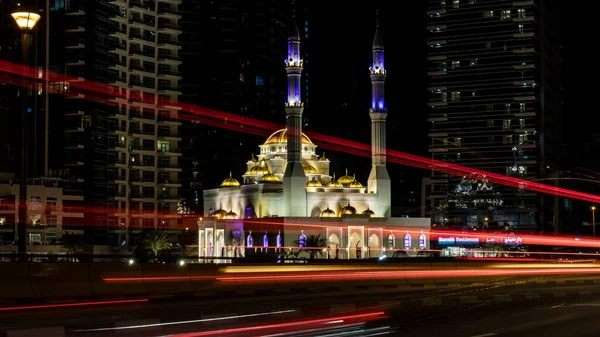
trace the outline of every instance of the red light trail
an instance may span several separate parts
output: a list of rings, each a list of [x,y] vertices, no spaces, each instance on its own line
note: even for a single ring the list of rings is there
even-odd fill
[[[141,303],[145,303],[149,301],[149,299],[135,299],[133,300],[117,300],[109,301],[87,302],[76,302],[70,303],[52,304],[40,305],[24,306],[8,307],[4,307],[0,308],[0,311],[17,311],[21,310],[44,309],[58,308],[73,307],[92,306],[103,305],[122,304]]]
[[[129,97],[125,94],[120,94],[117,88],[111,86],[49,72],[43,72],[40,80],[48,79],[54,82],[69,82],[70,87],[95,95],[106,95],[100,100],[108,104],[115,104],[110,102],[111,99],[120,98],[138,102],[179,109],[187,113],[178,117],[192,121],[231,130],[265,136],[282,127],[281,125],[212,109],[205,108],[182,102],[173,102],[159,98],[150,100],[142,97]],[[571,198],[600,203],[600,196],[584,193],[525,180],[445,162],[439,161],[402,152],[388,149],[387,152],[388,162],[432,170],[457,176],[476,174],[486,176],[489,181],[499,184],[532,191],[557,195]],[[337,151],[365,157],[371,157],[371,145],[356,142],[317,133],[306,132],[309,137],[319,142],[321,147]],[[5,61],[0,61],[0,69],[5,72],[16,75],[37,79],[29,67]]]
[[[328,326],[335,326],[331,323],[341,323],[345,321],[354,321],[358,320],[362,321],[366,321],[383,318],[385,313],[386,312],[373,312],[371,313],[359,314],[335,317],[300,321],[266,325],[254,326],[210,331],[172,335],[169,336],[174,337],[196,337],[217,335],[238,333],[254,331],[278,329],[301,326],[304,326],[318,324],[331,324]]]

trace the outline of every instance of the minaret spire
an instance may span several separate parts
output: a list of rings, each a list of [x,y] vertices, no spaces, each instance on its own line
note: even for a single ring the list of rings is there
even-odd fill
[[[300,51],[300,35],[296,24],[295,9],[292,15],[292,21],[289,32],[288,41],[288,53],[285,63],[288,87],[285,107],[287,122],[287,164],[283,179],[284,216],[307,216],[306,189],[307,180],[301,163],[302,129],[302,124],[303,104],[301,94],[301,78],[303,67],[303,62]],[[295,7],[295,2],[293,1],[291,6]]]
[[[384,92],[386,74],[386,70],[384,60],[384,48],[380,30],[380,22],[379,11],[376,11],[376,28],[372,48],[372,64],[370,68],[369,67],[372,86],[372,97],[371,108],[369,111],[371,121],[372,169],[368,181],[368,192],[378,194],[378,201],[377,206],[381,208],[376,210],[376,214],[383,214],[387,217],[391,217],[391,187],[389,175],[386,166],[386,127],[387,111]]]

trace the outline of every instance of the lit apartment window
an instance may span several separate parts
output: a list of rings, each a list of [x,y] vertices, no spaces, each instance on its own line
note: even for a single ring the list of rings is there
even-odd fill
[[[264,78],[260,76],[256,76],[255,81],[256,86],[263,86],[264,84]]]
[[[507,113],[510,113],[511,109],[511,104],[509,103],[507,104],[505,104],[505,109]]]
[[[446,66],[446,61],[441,61],[440,64],[440,70],[443,71],[447,71]]]
[[[526,14],[525,9],[518,9],[518,17],[521,18],[525,18],[526,16]]]
[[[460,101],[460,92],[452,92],[451,95],[451,101],[457,102]]]
[[[453,8],[459,8],[460,6],[460,1],[458,0],[454,0],[453,3]]]
[[[452,69],[454,70],[460,67],[460,61],[452,61]]]
[[[456,156],[457,159],[461,159],[461,153],[457,153]]]
[[[491,42],[486,42],[486,48],[489,48],[487,49],[491,48]]]
[[[520,111],[523,112],[526,110],[526,103],[520,103]]]
[[[518,30],[520,34],[523,34],[524,30],[524,26],[523,24],[519,24],[518,26]]]
[[[456,137],[454,142],[455,144],[455,146],[460,147],[461,145],[461,139],[460,137]]]
[[[446,2],[445,1],[441,1],[440,4],[442,7],[446,6]]]
[[[475,97],[476,95],[476,91],[472,91],[472,97]]]
[[[471,4],[475,4],[476,2],[476,0],[469,0],[469,2],[467,3]]]
[[[494,121],[492,120],[488,120],[487,123],[487,127],[489,128],[493,128],[494,126]]]
[[[484,17],[493,17],[494,15],[494,11],[492,10],[488,10],[490,11],[484,11]]]
[[[508,120],[504,120],[503,123],[503,129],[506,130],[510,129],[511,125],[511,121],[510,119]]]
[[[520,128],[524,128],[525,126],[525,119],[521,118],[520,120],[519,118],[519,126]]]
[[[528,135],[526,134],[523,134],[519,135],[519,141],[520,143],[524,143],[528,141]]]
[[[470,62],[470,66],[474,66],[477,65],[478,61],[478,60],[476,57],[475,59],[471,59]]]
[[[512,144],[512,135],[504,135],[503,138],[503,144],[507,145],[508,144]]]
[[[512,18],[511,17],[511,10],[509,9],[505,10],[502,10],[501,13],[501,19],[503,20]]]

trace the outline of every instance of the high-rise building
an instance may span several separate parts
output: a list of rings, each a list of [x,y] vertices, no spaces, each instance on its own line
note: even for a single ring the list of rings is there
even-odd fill
[[[77,185],[73,187],[84,195],[87,213],[85,222],[94,229],[88,237],[91,243],[126,246],[129,235],[143,228],[171,228],[175,226],[179,183],[179,133],[178,108],[167,103],[178,101],[179,94],[180,35],[178,6],[182,0],[134,0],[86,1],[70,2],[67,14],[65,72],[70,76],[111,85],[113,89],[103,100],[81,92],[68,92],[65,113],[65,165],[64,176]]]
[[[186,1],[182,3],[182,82],[182,102],[283,124],[286,120],[283,111],[285,95],[285,70],[280,66],[285,58],[285,28],[290,11],[288,2],[276,0],[251,1],[227,0],[223,1]],[[235,175],[242,175],[247,168],[238,159],[256,150],[254,145],[261,139],[247,133],[240,125],[232,125],[230,121],[223,120],[224,129],[197,123],[185,123],[182,127],[182,157],[186,164],[183,168],[181,196],[201,208],[202,189],[217,187],[221,182],[223,168]],[[184,121],[187,115],[182,111]]]
[[[428,58],[429,151],[434,159],[528,180],[546,177],[559,170],[558,156],[561,144],[560,40],[557,1],[549,0],[514,1],[504,0],[456,0],[452,1],[428,1]],[[454,177],[441,172],[432,172],[426,203],[434,224],[462,226],[505,226],[536,227],[542,231],[553,223],[553,198],[530,191],[488,183],[485,176],[475,174],[462,177]]]

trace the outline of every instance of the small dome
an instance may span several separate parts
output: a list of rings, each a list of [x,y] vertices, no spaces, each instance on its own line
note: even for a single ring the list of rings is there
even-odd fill
[[[327,209],[323,210],[320,215],[320,217],[336,217],[336,216],[335,212],[327,207]]]
[[[225,219],[237,219],[238,217],[237,213],[236,213],[231,210],[230,211],[226,213]]]
[[[284,159],[280,156],[276,154],[277,155],[275,155],[270,159],[282,159],[280,160]]]
[[[319,161],[329,161],[329,159],[325,157],[325,153],[323,151],[323,154],[321,158],[319,158]]]
[[[254,154],[252,154],[251,159],[247,162],[253,162],[255,163],[259,161],[254,157]]]
[[[316,168],[304,161],[301,162],[305,174],[319,174],[319,172]]]
[[[259,178],[258,182],[261,183],[278,183],[282,181],[275,175],[269,172],[268,173]]]
[[[346,175],[342,176],[336,181],[345,187],[354,181],[356,180],[351,176],[348,175],[348,171],[346,168]]]
[[[267,164],[265,160],[261,160],[258,164],[249,169],[245,172],[245,175],[263,175],[269,173],[269,169]]]
[[[221,183],[220,187],[239,187],[240,185],[239,181],[232,177],[232,175],[230,171],[230,176]]]
[[[342,208],[341,214],[356,214],[356,209],[348,203],[348,205]]]
[[[349,188],[363,188],[363,186],[360,182],[356,181],[355,176],[353,176],[354,180],[354,181],[349,184],[348,187]]]
[[[264,144],[264,145],[271,144],[283,143],[287,143],[287,127],[286,129],[282,129],[275,132],[270,136],[267,139]],[[303,132],[301,136],[302,142],[302,144],[313,144],[311,140],[310,140]]]
[[[227,213],[226,211],[220,208],[212,213],[212,216],[217,218],[220,219],[224,219],[226,217]]]
[[[336,182],[335,176],[335,172],[333,176],[333,177],[330,182],[325,186],[328,188],[343,188],[343,184],[342,186],[337,180]]]
[[[307,182],[307,187],[323,187],[321,183],[319,181],[318,182],[314,176],[312,179]]]
[[[366,215],[367,213],[370,217],[374,217],[375,216],[375,212],[373,211],[368,208],[361,213]]]

